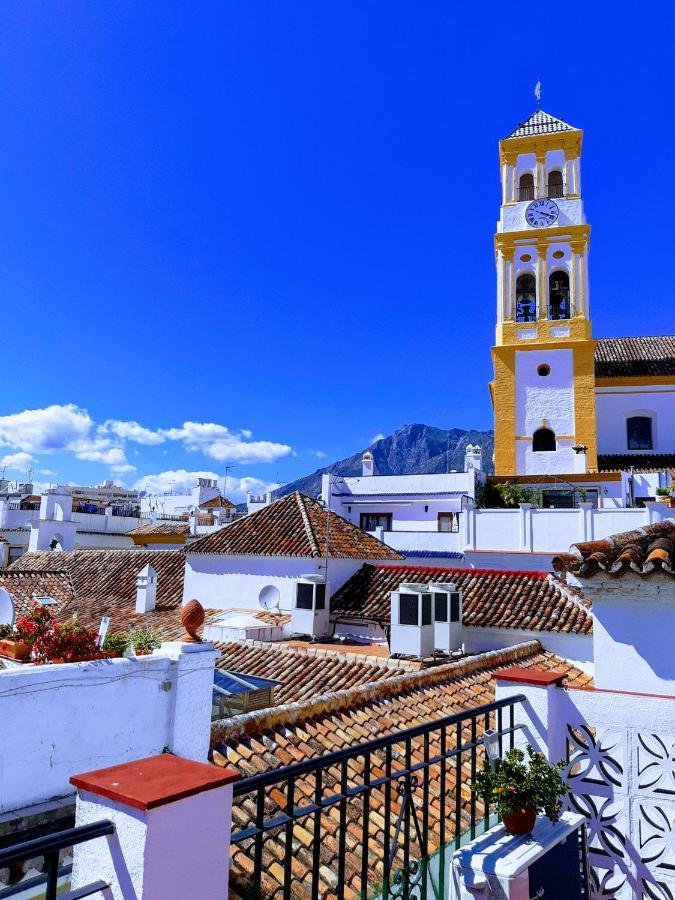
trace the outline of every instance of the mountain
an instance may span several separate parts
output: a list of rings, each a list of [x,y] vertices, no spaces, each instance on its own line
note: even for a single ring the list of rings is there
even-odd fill
[[[280,497],[297,490],[316,498],[321,492],[321,476],[328,471],[345,476],[362,474],[361,458],[367,448],[373,454],[376,474],[442,473],[454,470],[463,471],[466,444],[479,444],[483,452],[483,464],[487,471],[491,471],[494,442],[494,431],[452,429],[446,430],[422,424],[413,424],[404,426],[353,455],[282,486],[275,494]]]

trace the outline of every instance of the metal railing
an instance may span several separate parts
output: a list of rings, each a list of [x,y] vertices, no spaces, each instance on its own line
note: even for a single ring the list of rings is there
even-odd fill
[[[526,698],[518,695],[245,779],[234,785],[231,885],[242,896],[255,900],[273,896],[288,900],[301,896],[315,900],[328,894],[344,900],[344,896],[444,898],[449,884],[449,862],[445,853],[459,847],[464,835],[472,839],[496,819],[470,789],[478,770],[488,764],[481,735],[490,728],[498,733],[499,752],[514,745],[514,733],[524,726],[515,724],[514,708]],[[242,853],[247,857],[244,865],[238,864]]]
[[[531,187],[523,187],[519,188],[518,193],[518,197],[519,201],[530,201],[535,199],[535,190],[533,186]]]
[[[564,198],[564,188],[562,184],[549,184],[547,190],[547,196],[551,199],[555,199]]]
[[[65,900],[79,900],[109,888],[108,884],[100,880],[66,893],[59,892],[58,878],[64,874],[59,867],[59,855],[60,851],[97,838],[112,835],[115,830],[114,824],[108,820],[101,820],[90,824],[76,827],[22,842],[0,851],[0,870],[44,855],[46,873],[44,878],[30,879],[30,885],[26,882],[20,882],[15,886],[23,891],[41,886],[45,889],[44,900]],[[8,897],[17,891],[10,889],[8,891],[0,890],[0,897]]]

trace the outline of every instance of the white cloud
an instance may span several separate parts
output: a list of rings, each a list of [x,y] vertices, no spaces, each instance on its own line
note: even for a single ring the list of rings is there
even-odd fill
[[[0,459],[0,466],[11,469],[24,470],[34,463],[36,462],[34,458],[31,454],[21,451],[15,453],[6,455]]]
[[[253,441],[251,430],[232,431],[222,424],[185,421],[181,427],[153,430],[133,420],[109,419],[98,425],[86,410],[73,404],[53,405],[44,408],[29,410],[0,417],[0,446],[17,452],[8,454],[8,458],[20,460],[19,467],[25,466],[27,458],[38,454],[71,453],[78,459],[108,465],[114,473],[123,474],[136,470],[126,458],[125,446],[128,442],[152,447],[170,441],[180,442],[187,451],[199,452],[221,463],[234,462],[242,464],[272,462],[294,453],[290,445],[269,441]]]
[[[56,476],[57,472],[53,470],[47,468],[43,468],[39,470],[38,474],[42,475],[43,476]]]
[[[0,442],[32,454],[49,453],[70,450],[90,439],[95,424],[88,413],[72,404],[54,405],[41,409],[28,410],[0,417]]]
[[[385,435],[382,433],[378,433],[371,438],[370,445],[371,445],[385,438]]]
[[[134,421],[107,420],[100,430],[104,433],[110,432],[122,439],[149,446],[152,446],[164,443],[166,439],[164,435],[158,432],[147,428]]]
[[[289,455],[293,452],[289,445],[268,441],[252,441],[244,439],[251,435],[251,431],[232,432],[225,426],[215,423],[201,423],[186,421],[182,427],[162,430],[162,434],[171,440],[181,441],[188,451],[200,451],[205,455],[220,462],[230,461],[249,464],[253,463],[272,462]]]
[[[319,459],[323,459],[327,457],[327,453],[321,450],[310,450],[309,453],[313,456]]]

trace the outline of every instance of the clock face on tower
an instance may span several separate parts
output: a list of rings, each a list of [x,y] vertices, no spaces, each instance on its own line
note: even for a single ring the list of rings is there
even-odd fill
[[[532,201],[527,207],[525,213],[526,220],[529,225],[536,228],[551,226],[557,221],[559,213],[556,203],[550,199],[545,198]]]

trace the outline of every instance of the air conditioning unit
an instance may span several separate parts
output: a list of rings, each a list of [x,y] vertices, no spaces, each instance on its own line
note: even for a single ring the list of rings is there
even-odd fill
[[[502,825],[498,825],[453,854],[450,900],[528,900],[541,897],[550,900],[570,900],[588,896],[589,885],[584,820],[583,816],[566,812],[554,826],[546,817],[539,817],[531,835],[515,836],[508,834]]]
[[[391,592],[391,618],[390,653],[418,657],[425,657],[433,655],[434,645],[434,628],[432,598],[427,585],[402,583],[397,591]]]
[[[330,614],[327,586],[325,579],[321,576],[308,575],[300,577],[296,583],[295,599],[291,614],[291,632],[298,634],[309,635],[313,637],[321,637],[329,635],[330,631],[329,613]]]
[[[462,649],[463,643],[462,604],[462,595],[454,583],[431,583],[429,589],[433,598],[433,608],[435,643],[435,649],[444,651],[448,653]]]

